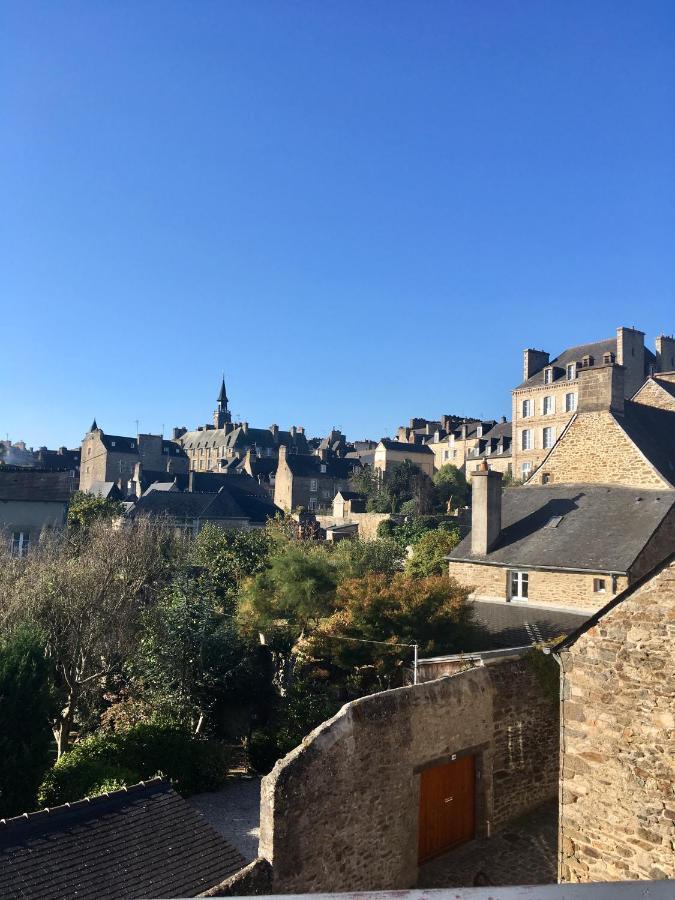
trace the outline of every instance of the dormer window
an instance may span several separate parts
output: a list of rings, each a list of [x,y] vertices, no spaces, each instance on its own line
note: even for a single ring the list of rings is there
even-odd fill
[[[111,441],[111,446],[114,447],[116,446],[116,442],[115,441]]]
[[[614,363],[615,359],[614,354],[610,352],[606,352],[603,356],[603,362],[606,366],[607,365]]]
[[[571,363],[573,364],[568,364],[566,369],[567,375],[567,380],[573,380],[577,378],[577,363]]]
[[[551,384],[553,380],[553,371],[551,367],[549,367],[544,369],[544,384]]]
[[[321,464],[320,469],[321,473],[324,474],[326,473],[327,469],[326,465],[325,464]]]
[[[593,356],[588,355],[584,355],[581,362],[582,367],[589,367],[593,366],[594,362]]]

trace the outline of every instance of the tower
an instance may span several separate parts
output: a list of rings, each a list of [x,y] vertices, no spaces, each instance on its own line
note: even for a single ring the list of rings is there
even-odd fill
[[[217,400],[217,408],[214,412],[213,421],[214,427],[220,429],[231,423],[231,415],[228,409],[228,400],[223,376],[220,389]]]

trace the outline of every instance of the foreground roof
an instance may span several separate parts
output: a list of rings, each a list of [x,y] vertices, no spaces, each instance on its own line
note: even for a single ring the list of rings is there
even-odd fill
[[[25,502],[30,501],[67,503],[76,487],[73,471],[64,471],[29,469],[15,469],[0,467],[0,502],[4,501]]]
[[[480,646],[468,648],[473,651],[521,647],[571,634],[581,628],[589,618],[588,614],[578,612],[561,610],[532,604],[520,605],[499,601],[469,600],[472,613],[472,621],[484,630],[484,636],[480,641]]]
[[[155,490],[147,492],[140,497],[130,512],[131,519],[139,515],[165,515],[177,520],[201,519],[206,520],[246,520],[262,523],[275,516],[280,510],[267,498],[259,494],[252,493],[239,486],[229,484],[214,492],[190,492]],[[233,481],[237,476],[231,476]]]
[[[667,490],[662,491],[601,485],[573,484],[505,488],[502,495],[502,531],[495,546],[486,556],[471,556],[471,532],[449,555],[449,560],[529,568],[560,568],[579,571],[626,573],[658,526],[675,503],[675,491]]]
[[[671,484],[675,487],[675,412],[630,401],[625,401],[623,415],[617,415],[616,419],[639,449],[659,473]]]
[[[135,897],[193,897],[211,888],[245,865],[245,860],[207,822],[202,815],[186,802],[162,779],[154,779],[127,789],[7,820],[0,820],[0,896],[7,898],[54,900],[69,897],[115,900]]]

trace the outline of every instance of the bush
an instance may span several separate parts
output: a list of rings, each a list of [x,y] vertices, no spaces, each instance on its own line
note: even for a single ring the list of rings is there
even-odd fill
[[[48,806],[74,801],[101,791],[101,785],[113,782],[119,786],[132,784],[160,775],[169,778],[176,789],[185,794],[218,789],[224,782],[227,771],[227,752],[221,744],[196,737],[175,725],[159,725],[150,723],[137,725],[129,729],[111,734],[97,734],[82,741],[60,758],[44,780],[39,793],[40,802]]]
[[[256,772],[262,775],[268,774],[272,769],[277,760],[283,755],[279,749],[275,734],[272,729],[267,728],[253,731],[250,738],[248,751],[250,765]]]
[[[424,533],[413,547],[413,554],[407,561],[405,567],[405,573],[413,577],[423,578],[428,576],[445,574],[448,566],[446,556],[459,544],[459,534],[458,530],[450,531],[441,528]]]

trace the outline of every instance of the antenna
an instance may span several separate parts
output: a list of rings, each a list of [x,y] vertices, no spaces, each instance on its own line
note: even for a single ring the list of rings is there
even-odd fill
[[[136,428],[136,432],[137,438],[138,440],[139,432],[139,419],[135,419]]]

